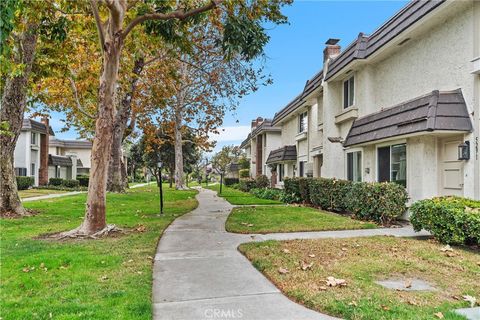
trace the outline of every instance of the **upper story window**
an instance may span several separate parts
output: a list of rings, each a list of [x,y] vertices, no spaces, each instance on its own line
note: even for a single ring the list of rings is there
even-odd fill
[[[354,76],[353,76],[343,82],[343,108],[347,108],[353,105],[354,103]]]
[[[308,125],[308,121],[307,112],[304,112],[300,114],[298,118],[298,133],[302,133],[307,131]]]
[[[31,145],[37,145],[37,133],[33,132],[31,132]]]

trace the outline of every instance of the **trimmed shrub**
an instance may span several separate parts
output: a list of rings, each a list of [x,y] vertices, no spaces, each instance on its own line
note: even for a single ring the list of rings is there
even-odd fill
[[[346,199],[351,187],[352,181],[332,179],[318,178],[316,179],[312,179],[309,184],[309,188],[310,200],[312,204],[326,210],[341,212],[347,211]]]
[[[34,185],[34,177],[22,176],[17,176],[16,178],[17,186],[18,190],[24,190],[28,189]]]
[[[250,193],[259,198],[264,199],[275,200],[279,200],[283,192],[279,189],[267,188],[254,188],[250,190]]]
[[[62,186],[69,188],[74,188],[79,187],[79,182],[78,180],[70,179],[66,179],[62,182]]]
[[[256,183],[255,179],[249,178],[245,179],[240,180],[239,184],[239,188],[241,191],[248,192],[252,189],[256,187]]]
[[[64,179],[60,178],[50,178],[48,184],[54,186],[59,186],[63,185],[63,183]]]
[[[268,188],[270,185],[270,179],[265,175],[258,175],[255,180],[255,184],[256,188]]]
[[[79,180],[79,185],[82,186],[88,186],[89,182],[89,176],[87,175],[81,175],[77,176],[77,178],[78,182]],[[134,181],[130,181],[131,179],[130,177],[129,180],[129,182],[133,182]]]
[[[239,179],[237,178],[225,178],[223,179],[224,181],[224,185],[227,186],[231,186],[231,185],[239,183]]]
[[[250,176],[250,170],[248,169],[242,169],[240,170],[239,171],[239,175],[240,179],[247,178],[251,177]]]
[[[480,244],[480,201],[470,200],[469,198],[453,197],[440,197],[418,201],[413,204],[410,209],[411,213],[411,223],[416,231],[424,229],[430,232],[435,238],[441,242],[449,244]]]
[[[310,203],[309,186],[310,182],[314,179],[310,178],[294,177],[296,178],[284,178],[284,192],[285,194],[282,201],[289,203]]]
[[[230,185],[230,188],[237,189],[239,189],[239,183],[235,183],[235,184]]]
[[[375,182],[371,183],[361,182],[352,182],[345,200],[347,210],[352,213],[358,218],[364,220],[372,220],[386,224],[391,222],[407,211],[406,203],[408,199],[408,195],[404,187],[396,183],[381,183]]]

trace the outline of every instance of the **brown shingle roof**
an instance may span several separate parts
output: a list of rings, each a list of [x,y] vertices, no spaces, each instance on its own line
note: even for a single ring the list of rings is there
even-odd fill
[[[54,136],[53,128],[50,125],[47,132],[47,130],[46,125],[40,122],[30,119],[23,119],[22,126],[22,130],[30,130],[39,132],[44,134],[48,134]]]
[[[471,120],[461,90],[446,92],[434,91],[429,94],[405,102],[398,105],[364,117],[356,119],[353,123],[344,143],[345,147],[413,133],[424,132],[448,130],[449,131],[460,131],[469,132],[473,130]]]
[[[411,26],[442,4],[446,0],[415,0],[410,2],[402,9],[390,19],[386,22],[371,35],[367,36],[362,33],[360,33],[357,39],[353,42],[337,57],[329,64],[325,80],[327,80],[336,74],[351,62],[357,59],[365,59],[374,53],[405,30]]]
[[[272,163],[274,163],[286,161],[296,161],[297,157],[296,145],[288,145],[290,146],[285,146],[281,148],[271,151],[266,162],[267,164]]]

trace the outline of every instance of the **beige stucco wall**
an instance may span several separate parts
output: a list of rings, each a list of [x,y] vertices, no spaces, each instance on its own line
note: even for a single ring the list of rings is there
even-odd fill
[[[266,164],[266,162],[271,151],[272,151],[281,147],[282,146],[281,142],[281,132],[267,132],[263,135],[265,135],[264,146],[263,151],[264,149],[263,162],[263,174],[267,175],[270,179],[271,175],[271,171]]]

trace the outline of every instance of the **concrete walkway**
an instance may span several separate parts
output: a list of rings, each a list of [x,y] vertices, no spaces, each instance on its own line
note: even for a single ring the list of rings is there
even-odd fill
[[[335,319],[331,317],[315,312],[293,302],[280,293],[278,289],[251,265],[249,261],[237,251],[238,245],[250,241],[298,239],[333,237],[369,236],[374,235],[411,236],[418,235],[410,228],[361,230],[352,231],[315,232],[268,234],[264,235],[244,235],[225,232],[225,222],[233,206],[209,190],[202,189],[197,196],[200,205],[197,209],[175,220],[165,232],[160,241],[154,261],[153,286],[153,303],[154,319],[196,320],[207,319],[231,319],[266,320],[271,319],[300,320]]]

